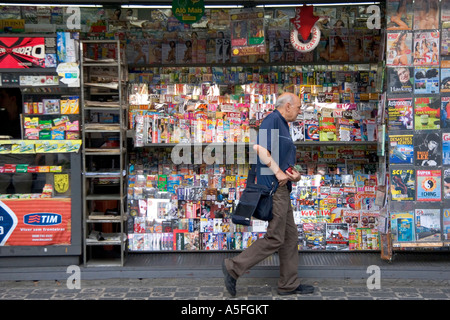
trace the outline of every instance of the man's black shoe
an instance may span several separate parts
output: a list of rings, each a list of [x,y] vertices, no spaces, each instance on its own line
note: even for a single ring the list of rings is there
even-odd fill
[[[225,260],[223,260],[222,265],[222,269],[224,276],[224,280],[225,286],[227,290],[230,294],[231,296],[235,296],[236,294],[236,279],[233,278],[228,272],[225,265]]]
[[[314,292],[314,287],[309,285],[304,285],[300,284],[295,290],[287,292],[282,292],[278,291],[278,294],[280,295],[284,295],[301,294],[310,294]]]

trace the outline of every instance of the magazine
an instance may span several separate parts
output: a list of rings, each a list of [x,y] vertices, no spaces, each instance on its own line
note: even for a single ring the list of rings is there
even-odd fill
[[[439,93],[440,89],[439,84],[439,68],[433,67],[415,67],[414,78],[415,82],[414,87],[414,94],[420,94]]]
[[[439,0],[414,0],[414,30],[433,29],[439,29],[439,18],[440,14],[439,7]]]
[[[391,169],[391,199],[394,201],[415,201],[415,169]]]
[[[387,30],[412,30],[413,14],[413,0],[387,0],[387,7],[386,11],[387,17]]]
[[[440,129],[440,102],[438,97],[415,97],[414,105],[414,130],[427,130]]]
[[[417,194],[416,201],[441,201],[441,170],[416,170],[417,180]]]
[[[417,30],[414,34],[413,45],[413,63],[415,66],[426,65],[439,65],[440,46],[439,43],[439,31],[427,31],[417,32]]]
[[[450,68],[441,68],[441,78],[440,91],[444,93],[446,93],[450,92]]]
[[[392,68],[388,67],[387,70],[387,78],[388,88],[387,92],[392,94],[397,93],[412,93],[414,84],[414,67],[398,67]]]
[[[404,212],[391,212],[391,232],[393,236],[393,241],[398,242],[407,242],[414,241],[415,239],[414,216],[414,212],[410,211]]]
[[[413,113],[412,98],[397,98],[395,99],[388,99],[388,130],[409,130],[413,129]]]
[[[442,134],[442,164],[445,165],[450,165],[450,133],[445,132],[443,133]]]
[[[443,198],[446,199],[450,199],[450,168],[447,168],[443,170]]]
[[[401,65],[406,66],[412,65],[412,32],[404,31],[400,32],[387,32],[387,41],[386,45],[387,47],[386,66],[399,66]]]
[[[450,25],[449,26],[449,27],[443,28],[445,27],[442,28],[441,35],[441,46],[440,50],[441,56],[446,56],[446,57],[450,56],[450,48],[449,50],[450,45]],[[449,19],[448,23],[450,24],[450,21]]]
[[[337,250],[348,250],[349,240],[349,232],[348,228],[349,228],[347,223],[326,223],[326,245],[328,249]]]
[[[450,208],[444,208],[443,211],[443,226],[442,224],[443,230],[443,240],[448,241],[450,240]]]
[[[418,166],[433,167],[440,166],[442,157],[441,152],[442,148],[441,143],[441,138],[439,133],[428,133],[426,134],[416,134],[414,137],[415,165]]]
[[[414,153],[413,142],[413,134],[408,134],[406,135],[391,135],[388,137],[389,141],[389,157],[390,163],[395,164],[413,164],[413,157]]]
[[[415,209],[415,232],[416,240],[422,242],[426,242],[441,241],[441,229],[440,209]]]

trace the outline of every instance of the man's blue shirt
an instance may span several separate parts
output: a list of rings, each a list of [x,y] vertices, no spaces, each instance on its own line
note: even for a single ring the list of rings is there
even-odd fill
[[[288,123],[278,110],[275,110],[265,117],[260,126],[258,136],[258,145],[259,145],[267,149],[271,154],[272,158],[278,165],[282,171],[286,171],[290,166],[295,164],[296,156],[296,149],[291,137]],[[265,185],[271,188],[273,183],[276,189],[278,186],[278,181],[272,171],[265,165],[261,163],[258,156],[257,164],[256,177],[258,184]],[[290,192],[292,189],[292,184],[289,180],[287,185]]]

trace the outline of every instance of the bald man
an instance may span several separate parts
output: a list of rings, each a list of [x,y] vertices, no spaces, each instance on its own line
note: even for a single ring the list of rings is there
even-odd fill
[[[295,146],[291,138],[288,123],[296,120],[301,108],[301,101],[299,97],[291,93],[284,93],[279,96],[275,105],[275,110],[264,119],[259,129],[258,142],[254,148],[258,155],[258,160],[256,166],[256,175],[257,183],[270,187],[274,186],[276,190],[273,197],[273,218],[269,223],[265,237],[256,240],[253,244],[238,255],[230,259],[224,259],[222,266],[225,284],[228,291],[232,296],[236,296],[236,283],[238,278],[255,265],[274,253],[278,251],[280,263],[280,277],[278,283],[278,294],[283,295],[313,293],[315,287],[300,284],[298,276],[298,232],[294,219],[290,196],[292,189],[292,182],[300,181],[300,173],[294,169],[290,172],[286,170],[295,164],[296,154]],[[261,138],[267,133],[267,140]]]

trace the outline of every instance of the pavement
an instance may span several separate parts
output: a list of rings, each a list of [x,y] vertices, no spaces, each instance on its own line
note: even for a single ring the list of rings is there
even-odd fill
[[[41,281],[0,281],[0,302],[6,300],[58,300],[62,301],[73,300],[159,300],[219,301],[245,301],[264,300],[268,301],[297,300],[450,300],[450,279],[434,280],[382,279],[378,282],[371,279],[302,279],[303,284],[313,285],[315,290],[314,294],[282,296],[278,295],[276,289],[277,278],[249,278],[244,276],[237,281],[237,294],[232,298],[223,285],[223,278],[166,278],[144,279],[115,279],[87,280],[79,279],[78,282],[45,280]]]

